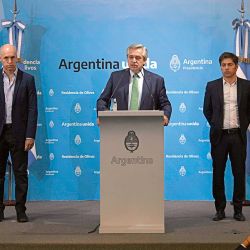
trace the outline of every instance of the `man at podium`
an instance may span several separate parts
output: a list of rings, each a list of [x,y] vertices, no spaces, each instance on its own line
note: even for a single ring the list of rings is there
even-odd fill
[[[132,44],[127,49],[127,54],[128,66],[129,68],[111,73],[111,75],[104,90],[97,101],[97,110],[102,111],[109,110],[112,103],[115,103],[115,109],[120,110],[160,110],[164,111],[163,125],[168,125],[170,118],[172,109],[171,104],[166,94],[166,90],[164,80],[164,78],[143,68],[146,63],[148,56],[147,48],[141,44]]]

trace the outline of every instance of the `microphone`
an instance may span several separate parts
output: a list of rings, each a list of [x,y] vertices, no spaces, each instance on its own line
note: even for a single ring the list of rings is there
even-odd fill
[[[114,95],[116,92],[121,82],[124,77],[125,74],[122,74],[122,75],[118,81],[118,82],[115,88],[110,97],[108,101],[108,105],[110,102],[114,96]],[[129,69],[130,68],[126,68],[124,73],[128,71]]]
[[[142,74],[143,78],[144,81],[149,91],[150,95],[151,99],[152,97],[153,105],[153,109],[154,111],[156,107],[154,97],[150,88],[149,89],[149,85],[145,76],[143,73],[142,69],[140,72]]]

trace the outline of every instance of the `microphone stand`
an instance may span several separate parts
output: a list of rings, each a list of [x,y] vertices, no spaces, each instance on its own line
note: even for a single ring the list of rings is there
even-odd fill
[[[16,203],[15,200],[12,200],[12,185],[13,177],[12,168],[12,164],[10,160],[8,158],[7,162],[8,172],[8,200],[5,200],[4,203],[5,206],[15,206]]]

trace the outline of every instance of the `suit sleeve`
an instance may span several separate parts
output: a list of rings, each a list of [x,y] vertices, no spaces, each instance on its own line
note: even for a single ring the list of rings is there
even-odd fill
[[[203,107],[203,113],[210,125],[211,125],[212,114],[213,112],[211,99],[211,95],[210,91],[209,84],[207,84],[205,92]]]
[[[172,107],[170,102],[167,96],[166,91],[164,80],[162,77],[161,84],[161,88],[159,94],[159,100],[160,110],[163,110],[164,111],[164,115],[166,115],[170,121],[170,119],[172,111]]]
[[[101,94],[97,101],[97,111],[102,111],[109,110],[110,103],[110,99],[112,95],[113,87],[113,73],[112,73],[105,87],[105,88]]]
[[[37,126],[37,118],[38,114],[37,107],[37,96],[36,92],[35,81],[33,76],[30,76],[32,77],[28,79],[27,87],[28,93],[28,116],[26,134],[26,138],[31,138],[35,139],[36,130]]]

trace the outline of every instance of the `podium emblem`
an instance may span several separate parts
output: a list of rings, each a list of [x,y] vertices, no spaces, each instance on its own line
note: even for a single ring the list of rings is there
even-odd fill
[[[125,139],[124,144],[126,149],[132,153],[136,150],[137,150],[137,149],[139,145],[139,140],[137,136],[136,135],[135,131],[129,131],[128,134]]]

